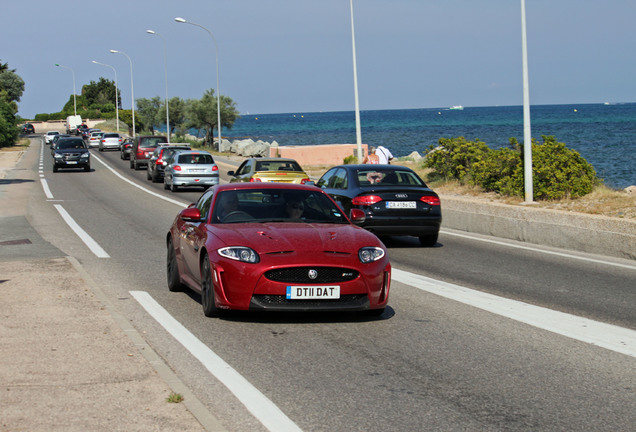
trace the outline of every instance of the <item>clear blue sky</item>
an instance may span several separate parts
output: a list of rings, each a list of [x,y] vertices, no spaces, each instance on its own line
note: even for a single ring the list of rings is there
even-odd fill
[[[131,108],[130,66],[125,56],[108,52],[111,48],[128,53],[133,63],[135,98],[165,96],[163,45],[161,37],[146,34],[148,28],[161,34],[167,43],[169,97],[200,98],[206,89],[216,88],[215,53],[213,41],[203,29],[173,21],[178,16],[207,27],[215,35],[219,48],[220,90],[236,102],[240,112],[254,114],[354,110],[354,101],[349,0],[113,0],[109,2],[88,0],[2,0],[2,25],[0,29],[0,60],[9,64],[27,82],[18,113],[27,119],[38,113],[59,111],[72,92],[72,72],[54,66],[55,62],[74,69],[78,95],[83,85],[103,77],[114,80],[112,69],[91,63],[92,59],[116,67],[124,108]],[[354,0],[360,110],[465,106],[522,105],[520,0]],[[630,0],[526,0],[531,104],[622,102],[636,101],[636,1]]]

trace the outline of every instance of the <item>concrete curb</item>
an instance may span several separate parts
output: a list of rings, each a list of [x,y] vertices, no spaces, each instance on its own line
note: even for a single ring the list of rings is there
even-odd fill
[[[443,220],[443,227],[516,240],[530,243],[628,259],[636,259],[636,220],[615,218],[523,206],[516,206],[494,203],[486,203],[469,198],[441,195]]]

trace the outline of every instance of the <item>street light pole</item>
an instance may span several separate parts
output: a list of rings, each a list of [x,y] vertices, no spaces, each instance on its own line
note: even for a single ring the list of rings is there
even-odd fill
[[[525,203],[533,203],[533,175],[532,152],[531,124],[530,119],[529,89],[527,51],[526,26],[525,0],[521,0],[522,53],[523,85],[523,109],[524,131],[524,185]]]
[[[118,53],[123,55],[126,56],[130,64],[131,80],[131,98],[132,105],[131,107],[132,111],[133,135],[133,139],[136,135],[135,124],[135,109],[133,81],[133,67],[131,58],[125,53],[121,51],[111,49],[110,52],[113,53]]]
[[[119,134],[119,125],[118,104],[118,85],[117,74],[116,70],[113,66],[95,61],[96,60],[92,60],[92,63],[104,66],[109,67],[114,71],[115,77],[115,85],[116,89],[115,96],[116,115],[117,131]]]
[[[165,92],[166,118],[167,136],[167,140],[170,144],[170,139],[171,131],[169,119],[168,93],[168,86],[167,63],[167,50],[165,38],[160,34],[152,30],[145,31],[149,34],[160,36],[163,41],[164,53],[164,60],[165,82]]]
[[[221,134],[222,129],[221,120],[220,96],[219,77],[218,45],[214,36],[210,30],[206,28],[201,25],[188,21],[180,17],[176,17],[175,20],[176,22],[190,24],[199,27],[208,32],[214,43],[215,48],[216,60],[216,75],[217,97],[217,115],[218,131],[219,149],[220,151],[222,141]]]
[[[74,71],[72,68],[59,64],[54,64],[58,67],[61,67],[70,70],[72,74],[73,86],[74,109],[74,115],[77,115],[76,108],[76,99],[75,80],[75,76]]]
[[[358,163],[362,163],[363,158],[362,153],[362,142],[361,133],[360,116],[359,107],[358,92],[357,69],[356,55],[355,40],[354,19],[353,6],[353,0],[350,0],[351,21],[352,39],[353,66],[354,84],[355,115],[356,129],[356,136],[358,159]]]

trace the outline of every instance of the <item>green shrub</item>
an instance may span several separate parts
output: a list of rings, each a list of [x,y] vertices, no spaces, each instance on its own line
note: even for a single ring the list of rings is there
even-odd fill
[[[449,139],[447,138],[440,138],[437,147],[431,146],[424,162],[424,167],[433,168],[432,180],[442,179],[447,180],[456,179],[463,183],[467,181],[467,176],[470,174],[473,164],[484,159],[490,150],[486,144],[480,141],[472,142],[467,140],[463,137]]]
[[[358,159],[356,155],[350,155],[346,157],[345,157],[343,161],[343,164],[354,164],[358,163]]]
[[[433,170],[428,179],[434,181],[439,179],[457,180],[462,184],[475,185],[486,191],[492,191],[503,195],[524,196],[524,179],[523,150],[514,137],[510,139],[511,148],[491,149],[482,141],[468,142],[462,137],[452,139],[440,139],[438,147],[431,147],[422,166]],[[594,186],[599,183],[594,168],[577,152],[566,147],[564,143],[560,143],[552,136],[542,136],[542,144],[532,139],[533,157],[533,184],[534,200],[552,200],[566,198],[577,198],[591,192]]]
[[[560,143],[552,136],[542,136],[543,144],[537,144],[533,139],[533,178],[534,198],[538,200],[551,200],[565,198],[575,198],[583,196],[591,192],[594,186],[599,183],[595,170],[579,153],[566,147],[564,143]]]

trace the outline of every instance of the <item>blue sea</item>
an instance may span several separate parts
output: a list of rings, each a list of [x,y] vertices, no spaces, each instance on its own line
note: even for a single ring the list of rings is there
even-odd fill
[[[577,151],[595,168],[599,177],[610,187],[620,189],[636,184],[636,103],[618,104],[540,105],[531,107],[531,128],[533,137],[539,139],[544,135],[551,135],[568,147]],[[360,111],[362,142],[371,146],[383,145],[389,148],[396,157],[405,156],[414,151],[424,153],[429,146],[437,144],[439,138],[464,137],[469,140],[479,139],[493,148],[509,145],[509,137],[514,137],[523,143],[523,106],[503,106],[499,107],[466,107],[462,110],[452,110],[445,108]],[[356,143],[355,115],[353,111],[337,112],[318,112],[256,115],[244,114],[236,121],[232,129],[222,130],[223,137],[232,139],[247,137],[269,142],[276,141],[280,145],[305,145]]]

